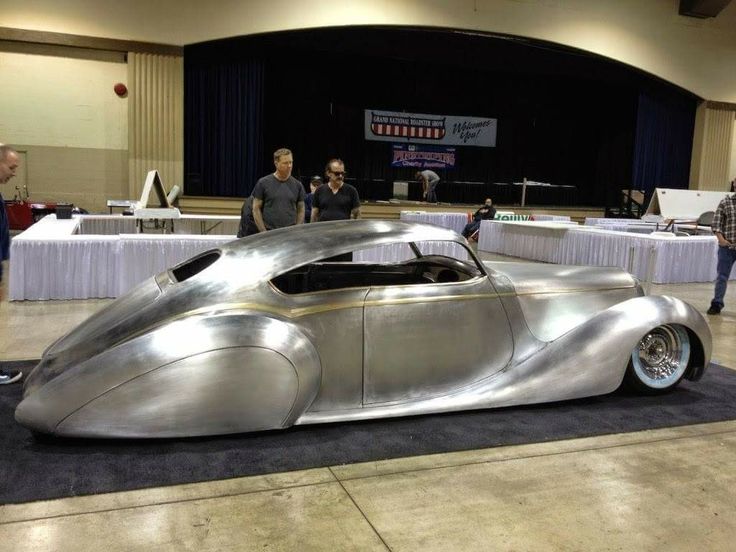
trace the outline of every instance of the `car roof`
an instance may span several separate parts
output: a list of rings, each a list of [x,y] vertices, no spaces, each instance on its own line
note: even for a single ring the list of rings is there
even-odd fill
[[[251,283],[267,280],[294,268],[329,257],[345,253],[389,244],[425,241],[450,241],[465,244],[465,239],[454,231],[434,225],[390,220],[351,220],[311,223],[282,228],[235,240],[219,247],[224,259],[231,259],[248,266],[246,279]]]

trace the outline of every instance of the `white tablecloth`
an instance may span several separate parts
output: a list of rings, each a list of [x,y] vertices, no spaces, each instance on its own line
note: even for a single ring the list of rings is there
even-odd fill
[[[467,213],[457,212],[434,212],[412,211],[400,211],[400,220],[412,222],[417,222],[433,224],[453,230],[460,234],[469,221]]]
[[[639,219],[619,219],[596,217],[586,217],[584,224],[587,226],[596,226],[604,224],[614,224],[625,225],[635,223],[639,223],[643,222]]]
[[[9,300],[27,300],[113,298],[125,293],[139,283],[200,253],[233,240],[235,236],[223,235],[136,234],[97,235],[77,234],[80,223],[79,219],[57,220],[53,214],[46,217],[12,240],[9,288]],[[415,257],[408,244],[393,244],[386,246],[358,251],[354,255],[354,262],[399,262]],[[467,250],[457,243],[425,241],[416,243],[424,255],[441,254],[464,260],[468,258]],[[112,229],[125,226],[130,218],[112,215],[91,222]]]
[[[197,234],[236,235],[239,227],[240,217],[225,215],[218,216],[212,215],[201,215],[183,214],[180,219],[174,219],[173,224],[175,234]],[[109,235],[137,233],[137,220],[131,216],[126,216],[118,214],[110,215],[75,215],[74,219],[80,222],[78,233],[88,235]],[[150,226],[152,222],[146,221],[146,226]],[[171,224],[167,222],[167,229]]]
[[[535,221],[557,221],[561,222],[570,221],[570,216],[559,215],[541,214],[533,214],[531,218]]]
[[[416,257],[408,244],[392,244],[354,252],[353,257],[353,262],[368,262],[375,263],[398,262],[408,260]],[[453,242],[440,242],[428,241],[426,242],[419,242],[417,245],[423,255],[443,255],[448,256],[462,260],[468,260],[468,255],[467,250],[462,246]]]
[[[580,227],[551,223],[511,223],[484,221],[481,226],[478,246],[479,250],[559,264],[602,266],[617,266],[631,271],[638,278],[658,283],[705,282],[714,281],[716,274],[717,242],[714,236],[665,237],[610,231],[587,227]]]
[[[76,299],[117,297],[142,281],[201,252],[232,240],[235,236],[161,235],[138,234],[128,235],[86,235],[76,234],[79,222],[74,220],[57,220],[51,214],[11,240],[9,295],[10,300]]]

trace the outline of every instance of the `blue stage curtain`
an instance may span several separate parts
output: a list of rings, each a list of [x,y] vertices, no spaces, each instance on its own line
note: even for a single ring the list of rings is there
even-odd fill
[[[247,197],[254,187],[263,163],[263,125],[264,71],[263,62],[259,60],[234,60],[219,64],[193,56],[193,60],[188,63],[185,55],[185,122],[184,126],[185,146],[185,194],[190,195],[237,197]]]
[[[639,95],[632,175],[632,189],[643,190],[648,200],[655,187],[665,188],[688,189],[696,105],[695,98],[654,96],[642,91]]]

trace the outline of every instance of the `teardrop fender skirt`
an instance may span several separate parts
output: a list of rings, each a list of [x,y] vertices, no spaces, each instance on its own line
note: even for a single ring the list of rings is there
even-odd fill
[[[109,438],[150,438],[200,436],[282,428],[290,426],[315,399],[321,378],[321,367],[318,353],[303,333],[292,324],[262,315],[228,313],[197,316],[171,322],[153,329],[69,368],[24,399],[16,409],[16,420],[33,431],[61,436]],[[43,369],[44,360],[36,369]]]
[[[527,358],[509,367],[483,384],[476,404],[493,407],[564,400],[599,395],[613,391],[621,384],[633,349],[647,332],[663,324],[677,324],[685,327],[691,336],[692,352],[686,378],[696,380],[701,377],[710,360],[712,345],[710,330],[703,316],[691,306],[678,299],[665,296],[646,296],[629,299],[604,310]]]

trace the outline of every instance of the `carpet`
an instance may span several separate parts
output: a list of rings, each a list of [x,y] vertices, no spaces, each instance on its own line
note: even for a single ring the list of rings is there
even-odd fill
[[[27,430],[16,423],[12,414],[21,397],[22,387],[17,384],[0,386],[0,430],[3,440],[0,461],[4,471],[0,486],[0,504],[13,503],[222,479],[409,456],[556,440],[736,419],[736,372],[712,364],[700,382],[684,382],[672,393],[658,397],[636,395],[621,390],[605,396],[541,405],[369,421],[294,427],[286,430],[216,437],[169,440],[59,440],[48,443],[36,441]],[[2,366],[20,367],[26,371],[35,363],[17,364],[6,362]]]

